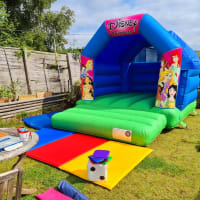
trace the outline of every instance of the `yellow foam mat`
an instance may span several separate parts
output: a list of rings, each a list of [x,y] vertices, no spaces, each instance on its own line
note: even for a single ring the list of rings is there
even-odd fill
[[[154,150],[145,147],[141,147],[127,144],[113,141],[109,141],[95,148],[64,164],[59,167],[61,169],[77,176],[83,179],[88,180],[87,175],[87,170],[88,156],[92,155],[94,151],[98,149],[101,150],[109,150],[110,152],[110,156],[112,156],[112,160],[108,163],[108,169],[107,180],[105,181],[96,181],[92,183],[94,183],[104,187],[111,190],[120,180],[124,177],[136,166],[148,155]]]

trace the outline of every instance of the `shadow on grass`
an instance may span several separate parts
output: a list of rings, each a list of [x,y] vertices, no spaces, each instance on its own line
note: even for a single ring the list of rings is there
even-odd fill
[[[177,126],[178,127],[173,128],[165,129],[160,133],[162,134],[166,134],[170,132],[174,129],[183,130],[191,130],[187,127],[185,127],[185,128]]]
[[[172,130],[173,129],[165,129],[160,133],[162,134],[166,134]]]
[[[76,176],[69,174],[69,175],[66,179],[67,183],[68,182],[72,185],[77,189],[81,191],[83,191],[84,188],[86,183],[88,182]]]
[[[150,170],[155,171],[153,170],[159,171],[163,173],[166,173],[172,176],[175,176],[184,173],[185,170],[182,168],[176,165],[171,163],[167,163],[163,158],[157,157],[148,157],[142,161],[136,168],[136,169],[141,170]]]
[[[200,153],[200,145],[199,144],[195,146],[195,149],[198,150],[196,151]]]
[[[200,200],[200,189],[195,199],[193,200]]]
[[[193,144],[195,145],[194,149],[195,147],[196,151],[200,153],[200,142],[186,141],[188,140],[182,139],[181,138],[181,142],[189,144]]]
[[[67,178],[67,181],[72,184],[81,183],[86,183],[86,181],[76,176],[70,174]]]
[[[196,145],[200,144],[199,142],[197,142],[189,141],[185,139],[181,139],[181,142],[189,144],[196,144]]]

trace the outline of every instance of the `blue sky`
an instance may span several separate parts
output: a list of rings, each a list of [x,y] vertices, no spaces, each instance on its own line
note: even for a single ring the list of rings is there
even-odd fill
[[[200,50],[200,24],[199,26],[200,18],[200,0],[186,0],[188,1],[180,0],[58,0],[52,5],[51,10],[55,11],[59,11],[62,6],[66,6],[75,12],[75,18],[76,22],[72,26],[69,31],[69,33],[78,35],[65,35],[69,42],[68,46],[81,47],[85,46],[89,40],[96,31],[101,24],[107,19],[117,18],[120,17],[133,15],[143,13],[147,13],[151,15],[168,30],[172,30],[175,32],[192,47]]]

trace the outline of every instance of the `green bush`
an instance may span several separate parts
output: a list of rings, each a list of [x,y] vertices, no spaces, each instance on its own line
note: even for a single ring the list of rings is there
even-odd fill
[[[16,96],[18,92],[18,88],[20,83],[19,80],[15,80],[17,81],[12,81],[14,82],[9,85],[6,85],[0,86],[0,98],[3,97],[7,97],[13,99],[11,100],[16,100]]]
[[[22,111],[22,112],[16,114],[16,118],[19,120],[20,120],[28,116],[28,113],[26,111]]]
[[[9,86],[3,85],[4,86],[0,86],[0,97],[5,97],[12,98],[13,96],[12,91],[11,93],[11,88]]]

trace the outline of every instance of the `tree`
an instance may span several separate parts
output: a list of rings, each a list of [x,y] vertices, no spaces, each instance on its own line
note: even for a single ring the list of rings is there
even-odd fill
[[[45,13],[42,17],[41,25],[41,29],[45,29],[44,30],[47,35],[47,41],[46,39],[48,50],[54,49],[59,50],[65,49],[64,48],[64,44],[68,43],[64,37],[67,33],[67,31],[70,27],[74,21],[73,15],[73,11],[66,7],[63,7],[60,12],[57,13],[49,11]]]
[[[14,25],[11,21],[10,23],[8,18],[9,16],[6,11],[5,3],[1,1],[0,2],[0,45],[3,46],[15,46],[19,45],[19,41],[14,35],[16,34],[16,30]]]
[[[10,34],[12,37],[12,43],[6,43],[1,40],[0,45],[5,46],[9,44],[12,46],[22,47],[25,46],[35,50],[49,51],[53,51],[55,43],[57,49],[60,50],[64,48],[64,44],[67,42],[64,36],[74,21],[74,12],[67,7],[63,7],[59,12],[53,12],[49,10],[52,3],[57,0],[17,0],[13,1],[9,0],[4,0],[4,4],[2,1],[2,14],[4,17],[0,19],[1,23],[2,21],[5,27],[6,23],[9,30],[5,30],[6,34]],[[7,41],[9,37],[5,35],[4,39]]]
[[[40,23],[40,19],[42,14],[45,10],[50,8],[52,3],[56,1],[57,0],[4,0],[6,7],[7,12],[9,15],[9,21],[11,21],[14,23],[16,23],[16,29],[21,30],[29,30],[34,27],[38,25]]]

